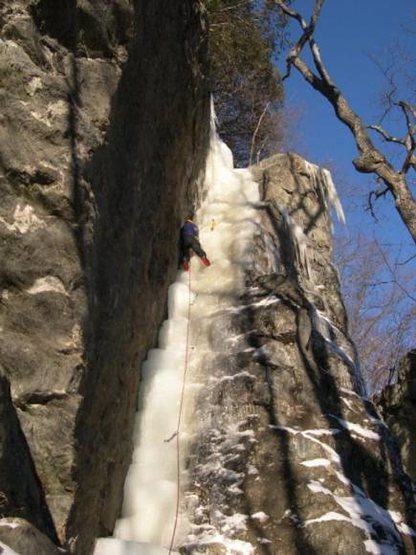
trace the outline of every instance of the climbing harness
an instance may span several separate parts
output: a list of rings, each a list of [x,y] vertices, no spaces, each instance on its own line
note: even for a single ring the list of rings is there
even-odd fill
[[[176,448],[177,480],[177,488],[176,503],[174,524],[169,551],[169,555],[171,555],[173,548],[178,521],[179,513],[180,487],[180,428],[182,416],[185,392],[186,377],[188,368],[189,358],[189,344],[190,330],[191,304],[191,265],[190,263],[189,267],[188,296],[187,328],[186,334],[185,351],[184,367],[182,381],[182,385],[179,409],[178,415],[177,428],[173,435],[168,441],[174,438],[176,439]]]

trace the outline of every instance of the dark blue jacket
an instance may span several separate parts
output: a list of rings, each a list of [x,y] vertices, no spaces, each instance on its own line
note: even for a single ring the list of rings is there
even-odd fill
[[[197,225],[191,222],[187,222],[182,226],[181,230],[181,234],[184,236],[194,236],[198,237],[199,231]]]

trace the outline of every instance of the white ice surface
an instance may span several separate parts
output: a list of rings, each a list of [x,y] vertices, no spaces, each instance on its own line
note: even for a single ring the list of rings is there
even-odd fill
[[[168,555],[170,550],[158,546],[127,541],[123,541],[115,538],[101,538],[96,542],[95,553],[102,555]],[[175,552],[170,552],[174,555],[175,555]]]
[[[259,202],[258,187],[248,170],[234,170],[231,152],[212,131],[211,145],[206,167],[205,198],[197,214],[196,222],[199,226],[201,243],[212,263],[208,268],[203,267],[195,256],[191,261],[191,273],[178,272],[177,280],[169,289],[168,316],[159,333],[158,347],[150,351],[142,367],[138,410],[135,427],[133,459],[125,482],[122,514],[115,527],[114,538],[98,539],[93,555],[161,555],[169,550],[175,519],[177,492],[177,439],[180,443],[180,479],[182,486],[187,482],[183,464],[186,451],[187,423],[182,421],[180,432],[176,437],[180,401],[184,372],[188,324],[190,328],[189,350],[190,369],[203,374],[211,352],[208,329],[211,320],[223,312],[235,310],[244,285],[243,265],[248,263],[255,233],[258,227],[257,206]],[[219,530],[212,535],[233,553],[250,554],[253,550],[251,544],[231,538],[236,531],[245,529],[246,515],[235,514],[223,518]],[[175,540],[176,547],[184,542],[189,532],[186,516],[180,514]],[[231,494],[240,495],[242,478],[236,472],[228,489]],[[239,433],[249,437],[253,432],[248,430],[244,432],[230,431],[230,441],[235,441],[238,449]],[[192,391],[200,387],[191,377],[187,382],[186,397],[192,397]],[[231,337],[229,344],[242,342],[245,338]],[[276,299],[271,298],[260,302],[264,304],[276,304]],[[238,376],[224,376],[225,380],[238,379]],[[190,402],[186,400],[184,418],[189,411],[186,407]],[[187,420],[193,420],[191,412]]]

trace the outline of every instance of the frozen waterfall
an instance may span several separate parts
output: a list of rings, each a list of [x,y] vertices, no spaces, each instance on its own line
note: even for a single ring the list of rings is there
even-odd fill
[[[258,186],[251,178],[249,170],[234,170],[231,151],[212,131],[210,151],[207,161],[205,185],[206,197],[196,216],[202,244],[212,262],[212,267],[204,268],[196,256],[192,259],[190,275],[181,271],[169,289],[168,316],[161,329],[157,348],[150,351],[143,366],[134,436],[134,455],[125,483],[121,518],[117,521],[113,538],[101,538],[97,540],[94,555],[163,555],[168,553],[174,529],[177,499],[177,438],[180,446],[180,483],[182,488],[186,487],[186,473],[184,467],[187,441],[192,422],[192,397],[200,386],[197,382],[198,377],[209,371],[210,346],[207,336],[211,318],[219,311],[232,306],[243,287],[243,269],[258,222],[255,206],[259,200]],[[188,325],[190,332],[188,351],[190,361],[186,384],[184,412],[178,438],[176,434],[184,371]],[[185,511],[180,511],[174,544],[178,548],[189,532]],[[191,308],[188,321],[189,303]]]

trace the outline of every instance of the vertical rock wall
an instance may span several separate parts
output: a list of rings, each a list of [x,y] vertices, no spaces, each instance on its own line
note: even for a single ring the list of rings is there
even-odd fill
[[[26,501],[19,492],[9,496],[2,506],[2,515],[16,517],[15,504],[23,503],[22,515],[77,554],[90,553],[94,537],[111,531],[120,506],[124,476],[128,465],[139,366],[164,315],[166,291],[176,271],[179,224],[194,204],[204,164],[209,131],[209,103],[206,79],[206,25],[198,0],[161,1],[153,0],[103,2],[96,0],[25,0],[0,3],[0,104],[1,108],[0,153],[1,176],[0,205],[0,365],[4,380],[10,382],[12,399],[26,443],[27,466],[20,466],[22,490],[28,480],[36,491]]]
[[[223,316],[220,325],[213,325],[207,334],[210,347],[217,355],[213,364],[207,362],[199,378],[204,381],[196,405],[194,441],[189,458],[189,488],[185,497],[194,516],[185,549],[189,553],[228,553],[227,546],[231,544],[236,553],[259,553],[267,555],[397,553],[415,553],[415,503],[410,482],[401,467],[399,453],[387,429],[366,396],[352,342],[348,336],[346,316],[340,293],[337,273],[331,262],[331,227],[328,209],[330,201],[340,210],[329,174],[295,155],[283,154],[266,160],[252,170],[261,190],[262,203],[257,207],[260,221],[253,241],[251,263],[245,264],[246,282],[234,309]]]
[[[406,469],[415,484],[416,482],[416,350],[412,350],[401,360],[398,366],[397,373],[398,378],[396,383],[391,385],[387,385],[375,401],[384,419],[391,430],[399,445],[403,462]]]

